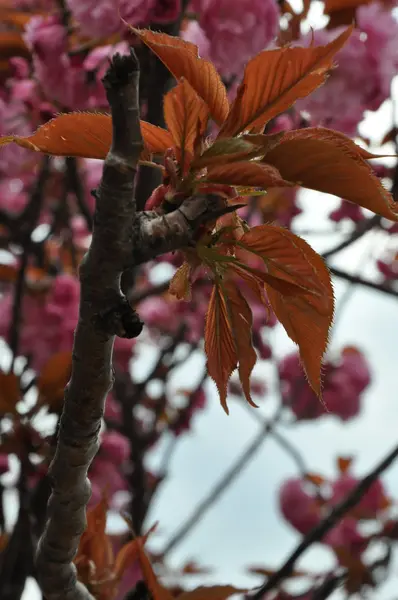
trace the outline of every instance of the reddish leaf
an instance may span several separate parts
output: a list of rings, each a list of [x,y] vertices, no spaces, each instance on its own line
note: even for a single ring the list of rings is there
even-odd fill
[[[205,177],[204,181],[211,183],[217,183],[226,184],[234,186],[246,186],[259,187],[265,189],[269,187],[293,187],[295,183],[285,180],[275,168],[269,165],[264,165],[253,162],[244,161],[234,163],[210,168]]]
[[[217,140],[199,156],[192,161],[191,168],[196,169],[239,161],[246,158],[252,158],[263,155],[253,144],[241,138],[229,138]]]
[[[131,27],[132,31],[153,51],[177,80],[185,78],[196,92],[206,102],[212,117],[217,124],[222,124],[228,115],[229,105],[225,88],[218,73],[212,63],[199,57],[197,46],[180,38],[171,36],[145,29],[141,30]]]
[[[326,479],[321,475],[313,473],[306,473],[305,475],[305,479],[310,482],[317,486],[321,486],[322,485],[326,482]]]
[[[109,151],[112,139],[112,124],[110,115],[95,113],[83,113],[75,113],[61,114],[39,127],[35,133],[28,137],[10,136],[0,137],[0,146],[12,142],[31,150],[57,156],[71,156],[104,159]],[[141,130],[146,150],[151,153],[162,153],[173,144],[172,137],[168,131],[145,122],[141,121]]]
[[[38,378],[37,383],[38,390],[41,403],[48,403],[50,407],[57,408],[64,395],[64,389],[68,382],[71,374],[72,364],[72,354],[69,350],[53,354],[44,366]]]
[[[150,561],[145,551],[143,542],[141,538],[137,538],[138,556],[144,579],[151,594],[153,600],[173,600],[172,594],[160,584],[154,572]]]
[[[280,144],[267,153],[264,160],[278,169],[283,178],[300,181],[302,186],[308,188],[332,194],[349,200],[386,218],[393,220],[398,220],[398,209],[391,196],[384,188],[365,159],[376,156],[359,147],[352,141],[342,134],[325,128],[310,128],[301,130],[297,130],[286,133]]]
[[[16,265],[12,264],[1,264],[0,267],[0,281],[9,283],[14,282],[16,281],[18,272],[18,268]]]
[[[219,392],[221,404],[227,414],[229,413],[226,401],[228,381],[232,373],[237,367],[238,362],[234,340],[228,318],[228,313],[224,298],[218,285],[214,285],[209,304],[206,319],[205,332],[204,336],[205,342],[205,350],[207,358],[207,369],[208,373],[216,383]]]
[[[248,589],[243,589],[237,588],[233,586],[227,585],[216,585],[214,586],[202,586],[190,591],[185,592],[177,596],[177,600],[225,600],[231,596],[235,594],[248,592]]]
[[[252,401],[250,391],[250,377],[257,360],[257,357],[252,345],[252,313],[246,300],[236,285],[232,282],[226,282],[222,287],[231,329],[238,361],[238,367],[239,377],[246,399],[252,406],[257,407],[257,405]]]
[[[197,140],[202,136],[206,128],[208,119],[208,107],[184,78],[178,85],[168,92],[164,99],[164,107],[165,121],[173,139],[175,147],[180,151],[181,155],[180,162],[182,172],[186,164],[186,152],[192,159],[196,145]]]
[[[201,156],[195,158],[191,165],[193,169],[225,164],[262,157],[280,141],[284,135],[283,131],[275,134],[264,135],[260,134],[254,135],[249,134],[236,138],[222,138],[214,141],[211,146],[204,151]]]
[[[371,0],[325,0],[324,7],[324,13],[328,14],[336,12],[345,11],[348,9],[353,9],[358,7],[362,5],[368,4]]]
[[[83,559],[87,559],[94,563],[99,578],[105,574],[108,569],[110,569],[113,563],[113,552],[111,543],[105,532],[108,503],[105,495],[100,502],[95,506],[87,510],[87,525],[80,540],[78,551],[75,560],[76,563]]]
[[[191,297],[191,286],[190,279],[191,267],[188,262],[184,262],[177,270],[170,282],[168,290],[170,294],[174,296],[180,300],[189,300]]]
[[[119,551],[116,557],[114,565],[113,572],[116,578],[119,579],[122,577],[124,572],[128,566],[135,562],[139,558],[140,552],[140,545],[144,546],[149,536],[154,530],[158,524],[155,524],[145,535],[135,538],[123,546]]]
[[[0,7],[0,21],[4,24],[12,25],[20,30],[20,31],[24,31],[27,24],[33,16],[37,16],[39,13],[36,12],[34,15],[30,12],[26,12],[15,10],[11,8],[4,7]]]
[[[273,147],[277,146],[286,133],[282,131],[277,133],[269,134],[246,134],[242,135],[239,139],[243,139],[248,142],[257,146],[263,150],[264,154],[271,150]]]
[[[13,414],[17,414],[16,405],[20,398],[20,389],[18,377],[13,373],[5,373],[0,371],[0,416],[8,413]]]
[[[183,567],[180,572],[184,575],[206,574],[212,573],[212,569],[211,569],[207,567],[202,567],[198,565],[195,561],[188,561]],[[187,392],[187,395],[189,395],[189,392]]]
[[[337,459],[337,466],[340,473],[343,474],[348,473],[353,462],[353,457],[341,457],[340,455]]]
[[[352,32],[352,26],[326,46],[304,48],[298,47],[289,47],[273,50],[265,50],[249,61],[246,67],[243,80],[238,90],[236,98],[232,105],[228,118],[222,127],[219,135],[223,137],[233,137],[243,131],[259,130],[274,117],[286,110],[299,98],[307,96],[324,82],[328,72],[333,67],[333,57],[344,44]]]
[[[309,381],[315,392],[321,395],[321,363],[327,344],[329,330],[332,322],[334,309],[334,298],[329,272],[322,258],[303,240],[285,229],[268,225],[264,225],[253,228],[242,237],[241,242],[244,247],[263,257],[269,274],[290,282],[301,284],[315,293],[304,291],[296,296],[284,295],[266,284],[268,298],[277,317],[292,340],[299,346],[301,358]]]
[[[141,132],[146,149],[152,154],[162,154],[169,148],[173,147],[173,139],[170,133],[166,130],[145,121],[140,121]]]

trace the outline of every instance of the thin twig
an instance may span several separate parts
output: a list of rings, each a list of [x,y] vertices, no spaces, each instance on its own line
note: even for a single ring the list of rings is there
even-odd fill
[[[360,222],[356,228],[349,237],[334,247],[329,250],[322,253],[323,259],[328,259],[350,246],[365,235],[368,232],[374,228],[376,228],[380,225],[381,217],[377,215]]]
[[[44,157],[39,174],[28,204],[18,219],[19,226],[18,227],[19,240],[23,248],[22,255],[15,287],[13,302],[12,317],[8,336],[9,344],[12,354],[12,362],[10,367],[10,371],[14,369],[14,364],[19,348],[19,343],[22,305],[25,285],[25,277],[28,264],[30,251],[32,247],[32,234],[37,225],[41,210],[44,197],[44,188],[49,176],[49,157]]]
[[[363,286],[373,290],[393,297],[398,298],[398,290],[395,289],[385,284],[378,283],[368,280],[356,275],[350,274],[340,269],[333,267],[329,267],[331,274],[339,278],[347,281],[354,284]]]

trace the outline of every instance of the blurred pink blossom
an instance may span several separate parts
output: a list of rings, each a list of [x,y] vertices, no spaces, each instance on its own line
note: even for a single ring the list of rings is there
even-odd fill
[[[51,355],[58,352],[72,350],[74,331],[77,324],[79,307],[80,287],[79,280],[71,275],[63,274],[56,277],[49,292],[43,295],[24,295],[20,334],[20,351],[22,355],[31,356],[31,366],[36,370],[40,371]],[[7,293],[0,300],[0,336],[7,338],[13,303],[13,294]],[[121,368],[126,368],[126,356],[130,357],[134,341],[117,338],[115,344],[115,351],[114,356],[116,364],[120,364]]]
[[[349,517],[345,517],[334,527],[328,532],[323,540],[325,544],[330,546],[336,550],[344,549],[345,554],[347,552],[355,557],[360,557],[366,548],[369,541],[358,531],[358,523],[356,519]]]
[[[116,431],[107,431],[102,434],[100,452],[100,456],[112,461],[117,465],[119,465],[128,459],[130,455],[130,444],[126,437]]]
[[[296,104],[296,109],[308,111],[314,123],[340,130],[349,135],[355,135],[358,125],[362,119],[366,110],[377,110],[385,99],[389,98],[391,81],[397,72],[398,64],[398,50],[396,42],[398,31],[398,23],[389,9],[385,9],[381,3],[373,2],[367,5],[359,7],[356,14],[357,27],[345,45],[336,55],[337,68],[333,71],[325,84],[306,98],[300,99]],[[326,44],[340,34],[344,27],[335,29],[315,31],[315,41],[317,45]],[[308,45],[312,33],[301,39],[300,45]]]
[[[279,504],[283,517],[298,531],[304,535],[309,532],[312,528],[318,524],[321,519],[321,508],[315,497],[306,491],[304,482],[298,478],[293,478],[285,481],[282,485],[279,491]]]
[[[106,37],[125,28],[121,18],[129,24],[134,26],[152,23],[167,23],[176,20],[180,11],[180,0],[121,0],[117,1],[113,0],[67,0],[67,5],[80,27],[81,32],[85,35],[96,38]]]
[[[385,509],[388,505],[388,501],[385,489],[381,480],[376,480],[369,489],[363,496],[358,504],[352,511],[356,518],[363,519],[375,519],[379,513]],[[360,481],[349,473],[343,473],[332,485],[332,494],[331,503],[336,504],[343,500],[357,485]]]
[[[106,59],[116,52],[125,53],[129,52],[127,42],[122,42],[113,47],[109,46],[92,50],[86,58],[79,55],[71,56],[67,53],[68,48],[67,31],[56,16],[43,17],[35,16],[30,19],[26,27],[24,37],[25,42],[32,51],[35,76],[48,100],[57,102],[63,107],[78,110],[107,106],[106,95],[101,79],[107,67]]]
[[[189,41],[197,46],[199,51],[199,55],[203,58],[207,59],[210,55],[210,42],[206,35],[204,31],[197,21],[193,20],[184,21],[181,32],[181,36],[185,41]]]
[[[319,418],[323,415],[332,414],[344,421],[354,418],[359,413],[361,405],[361,395],[371,382],[371,376],[368,363],[363,355],[357,348],[347,347],[342,351],[338,361],[324,363],[323,369],[324,377],[323,398],[324,404],[321,403],[306,381],[300,362],[299,355],[295,353],[287,355],[279,364],[279,372],[281,383],[282,397],[285,404],[290,407],[297,419],[304,420]]]
[[[230,2],[226,0],[192,0],[191,8],[197,13],[199,23],[210,43],[210,57],[223,76],[241,75],[243,69],[248,60],[267,47],[278,33],[279,19],[279,10],[275,0],[242,0],[238,2]]]

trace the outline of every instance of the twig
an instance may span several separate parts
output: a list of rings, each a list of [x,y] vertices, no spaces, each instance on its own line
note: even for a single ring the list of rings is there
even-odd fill
[[[398,298],[398,291],[395,289],[384,284],[380,284],[364,279],[359,276],[348,273],[340,269],[333,267],[329,267],[331,274],[342,279],[354,284],[360,285],[379,292]]]
[[[302,477],[304,477],[309,471],[304,461],[303,457],[300,453],[286,437],[282,434],[274,427],[269,433],[271,434],[275,442],[289,454],[295,463]],[[255,418],[258,422],[262,422],[265,426],[267,423],[260,414],[247,404],[248,412],[250,412],[251,416]],[[282,398],[281,403],[282,405]]]
[[[93,223],[93,219],[84,197],[84,191],[78,171],[76,158],[68,157],[65,160],[66,176],[69,189],[74,193],[78,207],[86,222],[86,225],[89,231],[92,231]]]
[[[31,194],[30,201],[18,219],[18,228],[19,240],[23,248],[14,294],[12,316],[8,337],[10,348],[12,355],[12,361],[10,371],[13,371],[15,359],[18,354],[22,304],[24,292],[25,277],[28,264],[30,251],[32,246],[32,241],[31,236],[37,224],[40,215],[44,193],[44,188],[49,176],[49,157],[44,157],[42,164],[35,186]]]
[[[115,333],[129,338],[138,335],[143,326],[120,292],[120,278],[133,246],[132,232],[135,207],[133,196],[136,167],[142,147],[138,105],[138,64],[134,52],[123,58],[116,53],[103,81],[112,113],[113,133],[112,146],[106,158],[97,200],[94,229],[91,246],[80,267],[81,294],[79,320],[75,334],[72,375],[65,392],[65,401],[60,423],[57,449],[49,471],[54,488],[48,504],[48,520],[38,548],[37,557],[38,578],[46,600],[93,600],[92,596],[76,578],[76,569],[72,562],[77,550],[80,538],[86,526],[85,508],[91,494],[91,487],[87,477],[88,468],[99,447],[98,439],[106,396],[113,383],[112,356]]]
[[[320,541],[325,535],[329,531],[340,521],[343,516],[358,504],[364,495],[381,474],[389,467],[398,456],[398,446],[396,446],[367,476],[363,478],[353,490],[347,495],[343,501],[336,505],[324,519],[306,535],[283,565],[278,571],[268,578],[267,582],[256,591],[253,595],[249,596],[250,600],[259,600],[263,598],[264,594],[278,587],[282,581],[292,573],[296,562],[307,549],[313,544]]]
[[[325,252],[322,255],[324,259],[328,259],[345,249],[364,236],[368,232],[372,229],[378,227],[381,221],[381,216],[376,215],[359,223],[355,230],[351,234],[347,239],[340,243],[336,246]]]
[[[249,446],[247,447],[210,492],[197,506],[191,514],[179,528],[166,545],[162,553],[163,558],[183,540],[198,524],[208,510],[218,501],[221,496],[235,480],[257,452],[267,438],[267,434],[270,433],[280,417],[281,409],[279,408],[273,419],[263,425],[259,433],[253,439]]]
[[[175,83],[174,78],[169,71],[157,57],[145,47],[141,49],[148,64],[149,73],[146,83],[146,95],[147,107],[146,120],[155,125],[164,127],[163,98],[166,93],[170,90]],[[155,188],[162,183],[162,175],[159,170],[146,166],[140,166],[136,193],[137,205],[138,210],[143,210],[147,199]],[[162,25],[156,23],[151,25],[158,31],[173,36],[178,36],[181,24],[187,4],[187,0],[183,0],[181,4],[181,10],[179,15],[175,22]]]

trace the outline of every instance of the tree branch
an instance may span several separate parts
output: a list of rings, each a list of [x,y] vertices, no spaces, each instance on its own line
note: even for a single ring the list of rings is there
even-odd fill
[[[334,267],[328,266],[330,272],[333,275],[349,282],[352,284],[359,285],[397,298],[398,296],[398,291],[392,287],[383,283],[379,283],[364,279],[357,275],[350,274],[340,269]]]
[[[91,246],[80,267],[81,294],[79,320],[75,334],[72,377],[65,391],[65,401],[60,423],[57,448],[49,473],[54,487],[48,505],[48,520],[37,551],[37,566],[39,582],[47,600],[93,600],[92,596],[81,583],[77,582],[76,570],[72,562],[77,551],[80,538],[86,526],[85,508],[92,492],[87,472],[99,446],[98,439],[106,396],[113,383],[112,354],[115,335],[134,337],[140,333],[142,325],[120,291],[120,277],[133,250],[133,221],[135,216],[134,185],[137,164],[142,148],[138,103],[138,63],[132,51],[130,56],[122,57],[116,54],[104,78],[104,83],[112,113],[113,131],[112,146],[105,160],[103,174],[98,195]]]
[[[324,519],[306,535],[284,564],[278,571],[268,578],[265,584],[258,589],[253,595],[249,596],[250,600],[261,600],[265,594],[279,586],[282,581],[292,573],[296,562],[305,551],[313,544],[320,541],[342,518],[347,513],[358,504],[370,487],[378,478],[392,463],[398,456],[398,446],[396,446],[367,476],[363,478],[353,490],[347,495],[343,501],[336,505]]]
[[[92,491],[86,473],[99,447],[98,439],[106,397],[113,384],[112,354],[115,336],[130,338],[138,336],[144,326],[121,290],[121,279],[124,272],[165,252],[193,244],[199,226],[239,207],[227,207],[223,198],[208,196],[191,197],[169,214],[137,212],[134,196],[135,175],[143,144],[140,130],[138,92],[139,68],[137,59],[132,49],[130,56],[115,55],[103,80],[112,114],[112,146],[105,160],[101,183],[97,192],[91,245],[80,266],[79,273],[81,292],[78,323],[75,334],[71,380],[66,387],[63,412],[60,421],[57,448],[49,472],[53,490],[48,505],[48,521],[39,544],[36,558],[39,584],[47,600],[93,600],[92,596],[78,580],[73,562],[86,523],[85,510]]]

